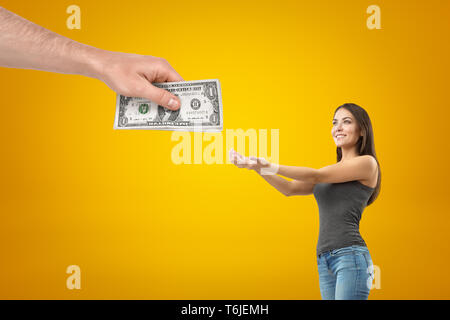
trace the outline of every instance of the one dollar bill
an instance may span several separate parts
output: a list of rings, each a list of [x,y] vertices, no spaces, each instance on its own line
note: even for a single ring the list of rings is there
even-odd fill
[[[220,83],[216,78],[211,80],[202,80],[177,82],[155,83],[153,85],[166,90],[179,97],[181,104],[180,108],[175,111],[170,110],[144,98],[132,97],[117,95],[116,110],[114,125],[114,129],[146,129],[157,130],[190,131],[220,132],[223,128],[223,112]]]

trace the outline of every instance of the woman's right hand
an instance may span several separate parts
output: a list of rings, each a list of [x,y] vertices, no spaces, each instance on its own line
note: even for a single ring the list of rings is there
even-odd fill
[[[239,168],[245,168],[250,170],[254,170],[258,172],[260,172],[261,168],[267,167],[271,166],[269,165],[271,164],[264,159],[251,156],[252,157],[246,157],[238,153],[234,150],[232,150],[234,149],[230,150],[230,161],[234,164]]]
[[[246,157],[243,156],[238,153],[233,149],[231,149],[229,154],[230,160],[230,162],[234,164],[239,168],[247,168],[248,165],[247,164]]]

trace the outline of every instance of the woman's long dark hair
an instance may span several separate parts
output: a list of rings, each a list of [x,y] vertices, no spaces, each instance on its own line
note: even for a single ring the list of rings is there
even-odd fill
[[[369,155],[373,156],[376,160],[378,165],[378,175],[377,184],[374,191],[368,201],[367,206],[374,202],[374,201],[378,196],[380,192],[381,186],[381,176],[380,165],[376,155],[374,141],[374,137],[372,125],[368,114],[363,108],[355,104],[351,103],[347,103],[340,106],[335,110],[335,114],[339,109],[344,108],[350,112],[356,120],[361,130],[362,135],[359,139],[356,146],[359,155]],[[337,147],[337,162],[341,161],[342,155],[342,151],[340,147]]]

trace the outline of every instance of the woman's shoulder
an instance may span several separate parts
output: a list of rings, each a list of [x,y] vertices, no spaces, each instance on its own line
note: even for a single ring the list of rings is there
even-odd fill
[[[376,158],[372,155],[361,155],[356,157],[354,157],[361,161],[366,161],[371,162],[377,165],[378,165],[378,162]]]
[[[358,182],[364,186],[371,188],[375,188],[377,184],[378,176],[378,162],[376,158],[374,156],[370,155],[362,155],[357,157],[362,161],[366,161],[368,165],[369,169],[370,167],[373,173],[374,173],[372,177],[370,179],[362,180],[358,180]]]

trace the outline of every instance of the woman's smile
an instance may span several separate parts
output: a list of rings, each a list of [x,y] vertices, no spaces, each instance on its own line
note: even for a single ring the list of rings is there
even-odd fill
[[[336,143],[337,147],[343,147],[344,145],[349,146],[353,145],[357,142],[355,138],[359,136],[358,126],[352,114],[346,109],[342,108],[336,112],[335,117],[333,120],[332,135]]]

